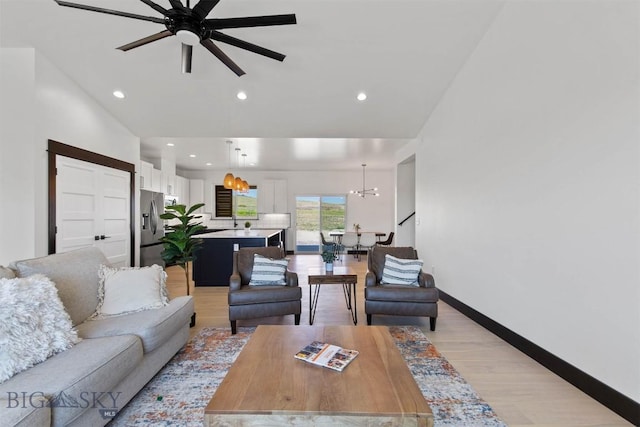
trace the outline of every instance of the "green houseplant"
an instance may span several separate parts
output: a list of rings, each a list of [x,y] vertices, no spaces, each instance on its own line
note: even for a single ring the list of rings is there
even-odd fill
[[[337,254],[333,245],[324,245],[321,255],[322,258],[325,263],[325,271],[333,271],[333,263],[337,258]]]
[[[251,227],[251,222],[247,221],[244,224],[245,229],[250,229]]]
[[[188,208],[181,204],[166,206],[165,211],[160,217],[164,220],[178,220],[178,222],[169,226],[170,232],[166,233],[164,237],[160,239],[164,245],[164,249],[161,255],[165,263],[178,265],[184,269],[188,296],[190,294],[189,277],[189,263],[195,259],[195,255],[198,249],[202,244],[202,239],[192,237],[206,228],[199,222],[193,222],[194,217],[193,212],[202,207],[204,203],[199,203]]]

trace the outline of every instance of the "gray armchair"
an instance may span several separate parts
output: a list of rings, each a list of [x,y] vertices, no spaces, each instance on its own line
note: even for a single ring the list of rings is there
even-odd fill
[[[285,273],[285,285],[271,285],[249,286],[253,269],[254,254],[259,254],[266,257],[276,259],[283,259],[285,255],[283,249],[278,247],[246,247],[233,254],[233,272],[231,276],[228,296],[229,312],[232,334],[236,333],[236,321],[248,319],[294,314],[295,325],[299,325],[301,312],[301,289],[298,285],[298,277],[296,273],[288,270]]]
[[[368,252],[368,269],[365,279],[365,311],[367,318],[367,324],[371,325],[373,315],[421,316],[430,318],[430,330],[435,331],[438,310],[437,303],[440,298],[432,275],[421,271],[418,277],[419,286],[403,285],[381,284],[386,254],[403,259],[418,259],[416,250],[411,247],[393,247],[375,246]]]

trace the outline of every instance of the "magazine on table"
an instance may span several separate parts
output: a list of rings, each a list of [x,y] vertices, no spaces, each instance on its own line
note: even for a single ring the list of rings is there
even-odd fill
[[[360,353],[355,350],[344,349],[338,346],[317,341],[316,340],[299,351],[295,356],[295,358],[311,363],[339,371],[341,371]]]

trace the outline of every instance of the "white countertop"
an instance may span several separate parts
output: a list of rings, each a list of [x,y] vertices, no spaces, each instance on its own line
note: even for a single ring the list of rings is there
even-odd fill
[[[278,233],[282,230],[280,229],[262,229],[250,230],[246,231],[243,229],[238,229],[236,230],[226,230],[203,234],[198,235],[194,237],[201,238],[267,238],[272,236]]]

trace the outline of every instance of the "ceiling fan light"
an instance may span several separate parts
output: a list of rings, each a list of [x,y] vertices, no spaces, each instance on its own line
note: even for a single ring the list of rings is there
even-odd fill
[[[234,189],[235,179],[234,175],[231,173],[227,173],[224,178],[223,182],[224,188],[229,189]]]
[[[184,44],[194,46],[192,45],[197,45],[200,41],[200,37],[196,34],[188,30],[178,30],[175,35],[180,42]]]

